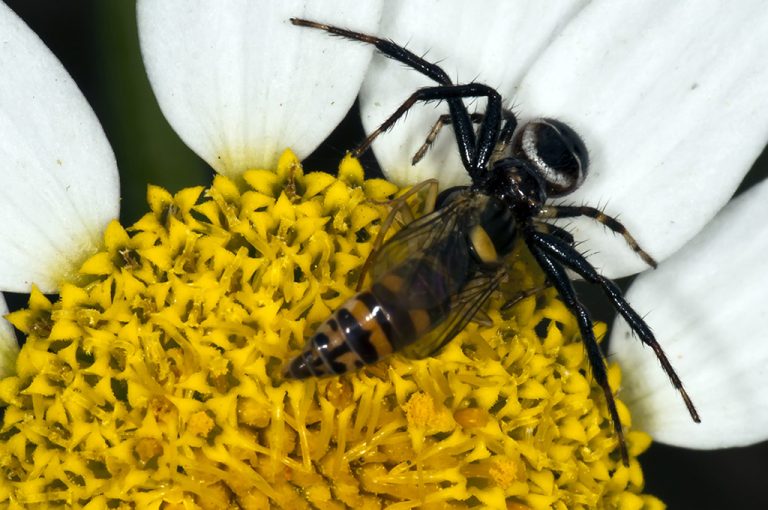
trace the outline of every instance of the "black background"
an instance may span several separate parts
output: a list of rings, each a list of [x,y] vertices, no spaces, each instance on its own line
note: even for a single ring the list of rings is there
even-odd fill
[[[180,142],[160,113],[142,67],[136,33],[134,3],[127,1],[67,0],[17,0],[7,2],[30,26],[61,61],[76,81],[99,118],[115,152],[121,176],[123,204],[121,215],[124,224],[135,221],[146,209],[144,197],[148,183],[164,186],[172,192],[184,187],[211,181],[211,169]],[[654,444],[641,458],[647,482],[646,491],[663,499],[672,509],[768,508],[768,442],[745,448],[711,451],[694,451]],[[347,119],[320,149],[305,162],[309,168],[334,168],[351,143],[361,139],[362,131],[354,107]],[[748,176],[741,190],[764,178],[768,173],[768,157],[764,153]],[[588,305],[603,309],[594,314],[602,319],[613,316],[601,301],[593,303],[589,296]],[[13,309],[23,305],[25,296],[9,295],[9,306]],[[366,159],[366,168],[375,167],[375,160]]]

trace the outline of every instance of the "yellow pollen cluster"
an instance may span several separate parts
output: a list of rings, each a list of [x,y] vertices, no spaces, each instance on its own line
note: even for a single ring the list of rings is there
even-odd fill
[[[297,159],[286,151],[276,171],[248,170],[239,184],[218,176],[210,189],[190,188],[173,195],[155,186],[147,192],[151,211],[127,230],[113,222],[105,233],[105,249],[82,264],[83,284],[65,284],[55,304],[35,290],[26,309],[10,315],[12,323],[27,335],[13,376],[0,381],[0,398],[6,407],[0,435],[0,508],[63,507],[169,509],[382,509],[505,508],[510,509],[663,508],[657,499],[641,494],[643,478],[636,456],[649,445],[649,436],[629,429],[630,466],[623,466],[601,393],[591,382],[574,320],[550,290],[500,311],[506,298],[499,292],[482,316],[487,325],[472,324],[435,356],[416,361],[398,355],[344,377],[299,381],[281,379],[282,364],[297,354],[312,331],[352,294],[387,208],[385,202],[399,191],[383,180],[365,180],[358,162],[348,158],[341,165],[338,178],[321,172],[304,175]],[[508,296],[542,282],[523,255],[510,262],[510,277],[503,290]],[[618,387],[620,375],[615,365],[610,371],[612,386]],[[631,424],[627,410],[618,402],[625,426]]]

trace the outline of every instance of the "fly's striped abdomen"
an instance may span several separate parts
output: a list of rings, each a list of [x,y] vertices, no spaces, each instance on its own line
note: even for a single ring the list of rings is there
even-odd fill
[[[450,300],[456,286],[455,278],[464,279],[462,273],[446,273],[440,259],[426,256],[411,259],[387,273],[377,280],[370,289],[359,293],[344,303],[316,332],[300,355],[293,359],[285,370],[285,376],[293,378],[302,378],[341,374],[375,362],[412,343],[430,331],[447,317],[450,309]],[[403,278],[404,274],[413,275],[409,282]],[[420,265],[415,270],[413,264]]]
[[[285,370],[286,377],[303,378],[330,375],[336,375],[359,368],[366,364],[372,363],[393,352],[391,339],[392,334],[388,316],[370,291],[364,291],[347,300],[331,317],[322,324],[308,342],[301,354],[292,360]]]
[[[407,263],[385,275],[371,287],[371,293],[387,313],[392,334],[389,338],[394,350],[398,351],[411,344],[430,331],[446,318],[450,310],[451,300],[455,289],[459,287],[458,281],[464,281],[466,275],[460,271],[451,273],[439,257],[424,256],[412,259]],[[405,280],[401,274],[411,275],[411,280]],[[417,269],[410,267],[411,264],[419,265]]]

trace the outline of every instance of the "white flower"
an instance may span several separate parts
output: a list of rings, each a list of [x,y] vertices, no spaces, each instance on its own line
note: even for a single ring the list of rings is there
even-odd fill
[[[497,88],[523,120],[539,116],[557,117],[575,127],[591,151],[592,168],[584,187],[567,200],[605,206],[608,214],[617,215],[650,253],[662,261],[692,239],[727,201],[768,139],[768,70],[762,60],[768,49],[768,12],[757,2],[562,2],[555,5],[524,2],[387,2],[378,32],[441,64],[456,82],[479,81]],[[379,55],[364,74],[373,48],[290,25],[290,16],[313,19],[365,32],[377,32],[380,3],[335,2],[332,6],[294,2],[143,0],[137,6],[143,57],[161,109],[183,140],[219,172],[236,178],[247,167],[272,166],[285,146],[304,158],[321,142],[350,108],[360,88],[363,122],[370,131],[416,88],[430,84],[429,80]],[[641,314],[646,313],[702,414],[703,425],[693,424],[672,389],[649,351],[625,354],[623,338],[614,338],[626,374],[625,391],[636,418],[658,439],[695,448],[751,443],[768,437],[765,370],[768,347],[760,326],[768,291],[768,268],[759,256],[768,249],[768,235],[755,231],[755,217],[765,217],[768,185],[757,187],[655,273],[641,277],[630,299]],[[0,208],[4,220],[0,229],[0,289],[26,292],[33,282],[49,293],[101,244],[103,227],[117,215],[119,191],[115,159],[94,115],[64,70],[36,36],[7,8],[0,5]],[[373,146],[387,175],[401,182],[414,182],[436,174],[446,186],[466,180],[449,129],[442,133],[425,160],[412,168],[409,161],[442,109],[420,106]],[[616,237],[586,220],[573,223],[582,250],[595,253],[590,260],[612,277],[642,271],[642,262]],[[716,412],[728,403],[728,413]]]

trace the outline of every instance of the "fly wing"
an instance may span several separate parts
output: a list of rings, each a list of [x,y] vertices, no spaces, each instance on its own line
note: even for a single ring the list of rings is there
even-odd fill
[[[469,232],[478,224],[488,197],[466,190],[438,210],[407,225],[384,244],[377,254],[371,272],[374,282],[372,288],[391,311],[407,314],[409,318],[393,321],[404,329],[393,341],[396,349],[414,357],[424,357],[434,352],[454,337],[474,316],[499,284],[503,271],[479,270],[474,262],[469,243]]]
[[[423,358],[433,354],[456,336],[473,318],[499,284],[504,275],[504,269],[500,269],[494,272],[479,273],[465,285],[461,292],[456,295],[451,304],[451,309],[447,317],[434,329],[409,346],[405,347],[402,351],[405,355],[414,358]]]
[[[409,258],[440,245],[447,245],[456,234],[465,229],[461,226],[467,222],[467,215],[459,213],[471,207],[471,195],[466,197],[457,199],[443,207],[419,218],[405,226],[382,245],[380,249],[374,255],[373,264],[370,271],[371,276],[374,281],[393,268],[402,264]]]

